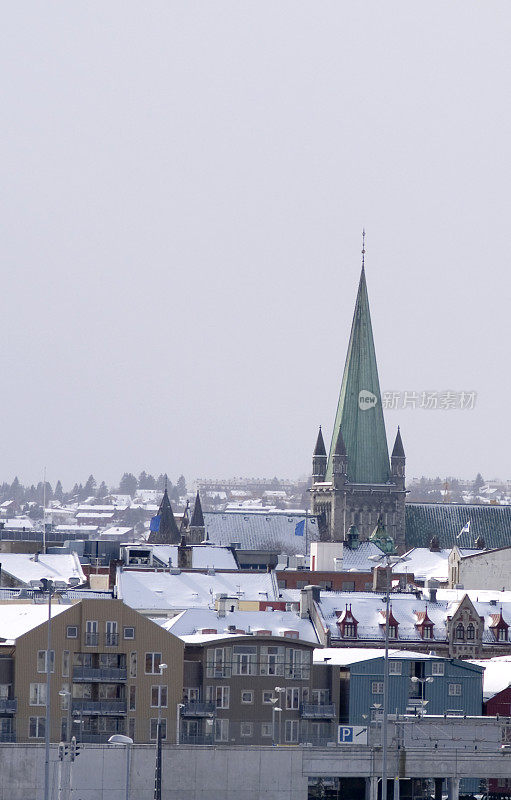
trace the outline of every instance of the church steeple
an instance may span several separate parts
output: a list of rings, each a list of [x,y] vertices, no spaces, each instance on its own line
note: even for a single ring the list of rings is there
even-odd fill
[[[399,426],[398,427],[397,433],[391,457],[391,473],[393,482],[400,486],[404,487],[405,471],[405,465],[406,459]]]
[[[363,262],[360,278],[348,349],[334,426],[326,475],[326,480],[331,481],[333,477],[333,463],[335,450],[340,429],[345,444],[348,461],[348,479],[351,483],[370,484],[385,484],[391,477],[388,451],[370,314],[364,264]]]
[[[313,482],[321,482],[325,480],[325,476],[327,464],[327,458],[321,426],[320,425],[316,444],[313,455]]]
[[[200,498],[198,490],[197,492],[195,502],[190,524],[190,541],[197,544],[203,542],[206,537],[205,527],[205,523]]]
[[[181,538],[173,512],[168,495],[167,482],[165,482],[165,488],[162,500],[159,509],[157,517],[159,517],[159,529],[151,531],[148,541],[155,544],[178,544]]]

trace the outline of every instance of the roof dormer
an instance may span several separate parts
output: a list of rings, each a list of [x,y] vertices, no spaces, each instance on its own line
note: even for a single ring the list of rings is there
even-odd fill
[[[398,631],[399,623],[393,614],[392,606],[391,604],[389,609],[388,624],[388,631],[389,639],[398,639]],[[384,628],[386,624],[386,614],[385,610],[380,610],[379,614],[380,618],[379,626]]]
[[[351,604],[346,604],[346,607],[338,617],[337,623],[342,637],[352,639],[357,638],[357,634],[358,622],[354,616],[351,609]]]
[[[502,613],[502,606],[499,614],[490,614],[491,623],[488,628],[492,631],[496,641],[503,642],[508,642],[508,630],[509,626],[504,619]]]
[[[419,633],[422,639],[430,640],[434,638],[433,627],[434,629],[434,624],[428,615],[427,604],[424,611],[415,611],[414,614],[416,618],[415,626]]]

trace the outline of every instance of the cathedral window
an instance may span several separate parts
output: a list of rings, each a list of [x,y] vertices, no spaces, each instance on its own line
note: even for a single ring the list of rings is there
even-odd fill
[[[474,624],[470,623],[467,627],[467,640],[474,640],[475,638],[475,629]]]
[[[455,639],[458,641],[464,641],[465,637],[465,633],[463,624],[461,622],[456,626],[455,631]]]

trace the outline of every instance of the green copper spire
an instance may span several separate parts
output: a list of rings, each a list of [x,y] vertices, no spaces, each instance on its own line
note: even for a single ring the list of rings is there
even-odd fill
[[[349,343],[331,444],[326,476],[326,481],[333,481],[333,457],[340,428],[345,445],[347,456],[347,476],[350,483],[383,484],[390,480],[390,467],[371,322],[364,266],[363,261]]]

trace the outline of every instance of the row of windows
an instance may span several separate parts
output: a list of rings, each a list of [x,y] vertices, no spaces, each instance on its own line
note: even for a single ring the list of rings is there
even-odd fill
[[[402,670],[403,662],[400,660],[394,660],[390,659],[389,662],[389,675],[402,675]],[[444,676],[445,666],[444,662],[437,662],[433,661],[431,664],[431,672],[432,676]],[[413,664],[411,664],[409,668],[413,669]]]
[[[98,621],[92,620],[87,620],[85,627],[85,645],[97,646],[99,639],[99,625]],[[105,643],[114,646],[118,644],[118,638],[119,634],[117,621],[105,621]],[[125,626],[123,629],[123,638],[126,640],[135,640],[135,628],[132,626]],[[66,633],[67,638],[72,639],[78,638],[79,634],[79,626],[67,626]]]
[[[462,692],[461,684],[457,683],[448,683],[448,692],[449,696],[461,696]],[[371,690],[372,694],[384,694],[384,685],[383,681],[372,681],[371,686]]]
[[[28,736],[32,739],[45,739],[45,725],[46,721],[44,716],[31,716],[29,719],[29,731]],[[95,733],[105,733],[118,732],[118,724],[117,720],[109,718],[100,718],[100,722],[104,719],[104,724],[95,729]],[[151,740],[156,740],[157,736],[158,717],[149,719],[149,734]],[[161,722],[162,739],[166,739],[167,735],[167,720],[162,717]],[[129,735],[134,739],[135,729],[135,719],[129,719]],[[66,734],[67,718],[63,718],[61,724],[62,729],[61,734],[63,739],[67,738]]]
[[[229,719],[221,718],[215,719],[214,730],[214,738],[215,742],[229,742]],[[299,742],[299,720],[286,720],[284,726],[284,741],[289,744]],[[254,736],[256,723],[249,721],[240,721],[240,737],[249,738]],[[261,737],[266,738],[272,738],[274,734],[273,726],[273,722],[262,722],[260,729]],[[185,728],[186,735],[191,736],[196,735],[193,728]]]
[[[287,687],[285,690],[284,708],[288,710],[298,710],[300,706],[300,699],[305,703],[309,702],[311,695],[313,703],[327,702],[326,697],[329,692],[320,690],[311,693],[307,687],[301,689],[298,687]],[[206,686],[206,702],[215,704],[217,709],[229,709],[230,705],[231,687],[227,685],[220,685],[218,686]],[[241,690],[241,704],[254,704],[254,690],[248,689]],[[275,700],[275,694],[271,691],[262,691],[262,704],[272,704],[272,700]]]
[[[241,645],[232,647],[211,648],[207,650],[207,677],[225,678],[233,676],[271,676],[305,680],[309,680],[311,657],[310,652],[304,650],[279,646],[264,646]]]
[[[145,674],[160,674],[160,665],[162,660],[162,656],[161,652],[149,652],[145,654]],[[118,659],[123,658],[124,669],[126,664],[124,654],[99,654],[99,667],[120,667],[121,663]],[[73,661],[73,666],[81,666],[92,667],[92,654],[88,653],[83,654],[75,653]],[[37,654],[37,673],[46,673],[46,650],[39,650]],[[64,650],[62,653],[62,677],[69,677],[70,657],[70,651]],[[137,653],[133,651],[130,655],[130,677],[137,677]],[[55,650],[50,650],[50,672],[54,674],[55,668]]]
[[[322,704],[330,702],[330,689],[310,691],[308,687],[301,688],[301,699],[303,703]],[[183,698],[184,702],[194,703],[200,701],[201,692],[199,687],[186,687],[183,691]],[[254,704],[254,699],[257,693],[251,689],[241,689],[240,699],[242,704]],[[262,704],[271,705],[276,696],[273,690],[263,690],[261,694],[261,700]],[[206,702],[216,702],[216,687],[208,686],[206,691],[212,699]],[[289,691],[297,692],[300,690],[290,686]],[[228,689],[231,687],[222,687]],[[291,708],[295,706],[287,706]]]

